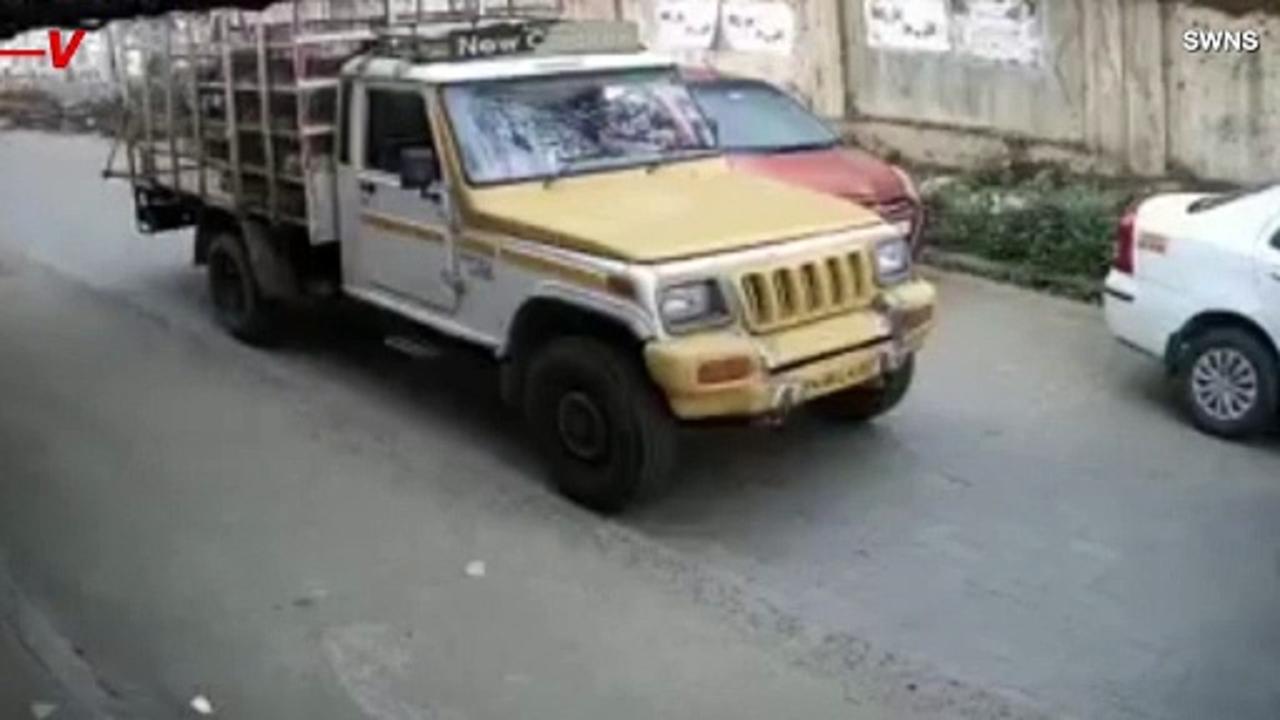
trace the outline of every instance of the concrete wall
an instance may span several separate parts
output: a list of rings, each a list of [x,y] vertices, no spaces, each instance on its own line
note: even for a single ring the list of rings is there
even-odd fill
[[[925,50],[902,47],[874,47],[867,41],[871,21],[868,10],[879,0],[851,0],[845,17],[848,45],[846,74],[849,80],[846,110],[868,118],[932,123],[1029,135],[1048,140],[1075,141],[1085,133],[1085,66],[1082,37],[1086,11],[1081,7],[1097,0],[1055,0],[1040,3],[1038,22],[1047,45],[1040,50],[1038,64],[1016,64],[969,56],[959,50]]]
[[[1043,41],[1038,64],[998,63],[958,53],[898,51],[872,47],[868,39],[865,8],[875,0],[851,0],[846,18],[848,101],[845,114],[853,134],[872,144],[918,160],[945,163],[977,163],[1014,153],[1032,160],[1061,160],[1085,170],[1155,176],[1173,173],[1217,180],[1253,182],[1280,175],[1280,17],[1261,11],[1234,16],[1201,5],[1150,0],[1051,0],[1038,2]],[[1182,45],[1183,32],[1194,28],[1210,30],[1255,30],[1263,32],[1262,49],[1254,53],[1187,53]]]
[[[1166,24],[1165,47],[1172,49],[1166,60],[1167,159],[1171,167],[1207,177],[1255,182],[1280,177],[1280,16],[1255,13],[1238,18],[1227,18],[1215,12],[1195,8],[1171,7]],[[1245,55],[1203,55],[1182,53],[1179,45],[1182,29],[1194,26],[1208,27],[1263,28],[1267,35],[1261,52]]]

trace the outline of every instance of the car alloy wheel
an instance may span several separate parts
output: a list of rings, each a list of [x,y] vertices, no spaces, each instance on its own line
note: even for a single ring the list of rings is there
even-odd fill
[[[1257,404],[1260,392],[1259,371],[1244,354],[1233,348],[1215,348],[1201,355],[1196,361],[1191,371],[1191,388],[1194,400],[1206,415],[1221,422],[1238,422],[1247,416]]]
[[[1229,423],[1235,423],[1249,414],[1258,401],[1258,371],[1243,353],[1230,347],[1218,347],[1198,357],[1192,369],[1192,392],[1197,404],[1211,418]]]
[[[1227,439],[1241,440],[1261,432],[1274,422],[1280,395],[1280,371],[1275,352],[1264,336],[1241,327],[1213,327],[1196,332],[1188,338],[1185,353],[1177,368],[1186,407],[1194,424],[1203,432]]]

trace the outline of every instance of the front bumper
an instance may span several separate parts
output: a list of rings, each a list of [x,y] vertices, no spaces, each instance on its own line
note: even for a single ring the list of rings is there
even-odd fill
[[[650,374],[665,394],[674,415],[685,420],[780,415],[809,400],[872,381],[900,366],[906,358],[920,349],[935,323],[936,292],[931,284],[918,279],[885,292],[874,306],[771,334],[754,336],[731,330],[649,343],[644,352]],[[732,378],[707,369],[733,367]]]

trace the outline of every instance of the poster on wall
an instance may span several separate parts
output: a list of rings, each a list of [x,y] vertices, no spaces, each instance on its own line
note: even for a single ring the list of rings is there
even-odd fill
[[[717,0],[659,0],[654,6],[654,25],[651,36],[652,45],[657,49],[669,51],[710,50],[714,40],[719,14],[719,6]]]
[[[954,11],[953,20],[957,50],[975,58],[1013,64],[1038,65],[1042,56],[1043,36],[1037,0],[953,0]]]
[[[946,52],[952,49],[948,0],[867,0],[863,3],[868,46],[876,48],[925,52]]]
[[[724,4],[721,14],[721,49],[741,52],[770,53],[781,55],[790,55],[795,41],[795,20],[794,11],[790,5],[784,2],[768,2],[744,0],[730,0]]]

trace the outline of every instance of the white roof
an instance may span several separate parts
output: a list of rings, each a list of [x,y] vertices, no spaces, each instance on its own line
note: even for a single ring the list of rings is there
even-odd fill
[[[617,70],[666,68],[674,66],[675,62],[669,57],[647,52],[631,53],[534,56],[512,56],[490,59],[424,63],[415,63],[399,58],[364,56],[352,60],[344,68],[343,73],[374,79],[407,80],[433,84],[552,75],[566,73]]]

